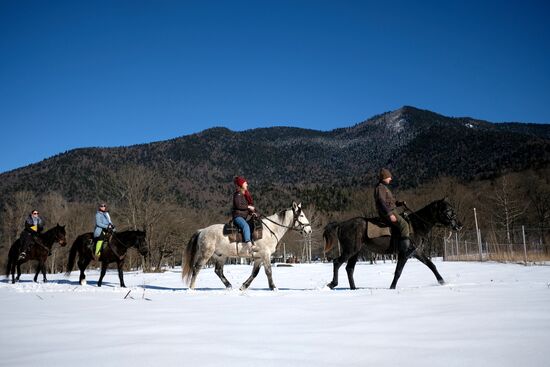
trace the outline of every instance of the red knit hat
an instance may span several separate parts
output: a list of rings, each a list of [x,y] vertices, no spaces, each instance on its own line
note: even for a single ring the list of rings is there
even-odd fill
[[[247,180],[243,177],[239,176],[236,176],[234,179],[234,184],[239,187],[242,187]]]

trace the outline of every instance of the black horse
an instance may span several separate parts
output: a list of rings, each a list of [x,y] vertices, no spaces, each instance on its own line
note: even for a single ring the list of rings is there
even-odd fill
[[[125,287],[122,268],[127,250],[131,247],[136,248],[142,256],[146,256],[148,252],[148,246],[146,242],[146,235],[145,231],[133,230],[126,231],[112,234],[110,239],[104,247],[98,260],[102,263],[100,277],[97,284],[100,288],[107,269],[110,263],[116,262],[120,281],[120,286]],[[92,251],[91,241],[93,240],[93,233],[89,232],[78,236],[72,245],[69,256],[66,275],[69,276],[74,266],[77,253],[79,254],[78,266],[80,270],[80,276],[79,283],[82,285],[86,283],[85,270],[94,257]]]
[[[408,259],[402,251],[398,250],[390,236],[384,236],[370,239],[367,234],[367,222],[379,223],[379,220],[361,217],[357,217],[341,222],[332,222],[325,226],[323,236],[325,240],[324,254],[329,252],[339,240],[341,253],[333,262],[333,279],[327,286],[332,289],[338,285],[338,270],[343,263],[347,262],[346,269],[351,290],[356,288],[353,277],[354,268],[360,251],[364,244],[370,252],[382,254],[391,254],[398,251],[398,259],[394,276],[390,289],[395,289],[403,268]],[[440,225],[460,231],[462,224],[458,221],[455,211],[446,198],[431,203],[425,207],[409,214],[410,223],[412,230],[411,239],[417,247],[413,256],[431,269],[440,284],[445,284],[434,263],[422,252],[422,246],[434,226]]]
[[[24,259],[19,259],[21,248],[21,242],[19,237],[10,248],[8,255],[8,260],[6,272],[6,276],[9,278],[10,272],[12,277],[12,283],[19,281],[21,274],[21,264],[22,264],[30,260],[34,260],[38,261],[36,271],[34,278],[34,282],[37,282],[39,272],[42,271],[43,277],[43,281],[47,283],[46,274],[46,268],[45,263],[54,243],[59,243],[62,247],[66,245],[66,237],[65,226],[58,225],[43,233],[39,234],[40,243],[33,241],[27,254]],[[15,277],[15,269],[17,266],[17,277]]]

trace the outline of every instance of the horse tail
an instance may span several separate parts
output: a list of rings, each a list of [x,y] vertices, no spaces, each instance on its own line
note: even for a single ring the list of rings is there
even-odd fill
[[[185,283],[188,284],[192,275],[194,265],[194,261],[198,248],[198,237],[201,231],[196,231],[190,239],[186,246],[184,250],[184,263],[182,269],[182,278]]]
[[[70,250],[67,266],[67,270],[65,274],[65,276],[69,276],[73,269],[75,263],[76,255],[78,251],[78,247],[80,244],[82,240],[81,241],[81,236],[78,236],[73,243]]]
[[[12,267],[16,265],[15,264],[19,255],[17,249],[19,245],[18,242],[21,239],[16,239],[13,243],[8,252],[8,259],[6,267],[6,276],[9,278],[11,271]]]
[[[325,242],[324,251],[325,257],[327,253],[331,251],[334,246],[334,245],[338,243],[338,237],[339,223],[334,221],[329,223],[324,227],[323,236]]]

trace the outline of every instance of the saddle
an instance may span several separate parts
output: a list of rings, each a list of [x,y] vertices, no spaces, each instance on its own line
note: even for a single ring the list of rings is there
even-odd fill
[[[367,237],[371,239],[386,236],[391,236],[391,226],[384,221],[380,218],[368,218],[367,221]]]
[[[367,236],[372,239],[385,236],[396,237],[394,233],[394,228],[386,221],[381,218],[377,217],[378,218],[367,218]],[[409,224],[409,228],[411,235],[413,232],[413,228],[410,222],[408,215],[407,216],[405,212],[402,216]]]
[[[229,222],[224,225],[223,230],[223,235],[228,237],[230,243],[237,242],[243,242],[243,238],[242,229],[234,224],[232,218]],[[252,240],[258,240],[262,239],[263,233],[263,228],[261,220],[256,217],[254,217],[247,222],[250,227]]]

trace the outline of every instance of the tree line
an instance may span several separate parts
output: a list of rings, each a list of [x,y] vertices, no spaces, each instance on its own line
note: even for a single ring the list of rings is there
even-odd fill
[[[119,230],[137,229],[146,231],[150,255],[144,260],[135,252],[129,251],[126,264],[128,268],[142,268],[146,271],[160,271],[165,266],[180,265],[183,247],[196,230],[211,224],[229,222],[230,200],[233,185],[219,186],[216,195],[228,197],[226,207],[220,207],[219,200],[207,201],[208,192],[202,194],[201,205],[191,206],[176,197],[166,179],[146,167],[139,165],[126,165],[122,170],[91,179],[96,197],[95,202],[69,201],[58,192],[48,192],[40,196],[29,190],[17,191],[3,203],[0,218],[0,264],[4,270],[9,247],[18,237],[23,227],[23,221],[32,209],[39,209],[46,222],[46,229],[58,223],[66,226],[68,245],[64,248],[55,245],[47,264],[49,272],[64,272],[70,245],[79,234],[93,231],[95,212],[100,201],[107,201],[114,222]],[[490,179],[465,182],[449,177],[440,177],[422,185],[404,190],[394,189],[395,194],[413,210],[417,210],[435,200],[447,197],[454,206],[467,234],[475,229],[473,207],[478,211],[478,224],[487,238],[502,243],[514,241],[513,234],[519,225],[529,228],[529,240],[539,242],[547,254],[550,237],[550,173],[547,168],[506,174]],[[355,185],[316,185],[298,186],[286,185],[253,187],[252,192],[258,208],[267,215],[288,206],[293,200],[302,202],[313,229],[312,258],[323,258],[322,228],[330,221],[347,219],[354,216],[376,217],[372,192],[375,182],[362,182]],[[302,256],[304,243],[298,234],[291,232],[284,239],[287,256]],[[436,228],[427,252],[434,256],[441,256],[443,251],[442,237],[446,235],[445,230]],[[277,258],[282,256],[282,248],[278,248]]]

